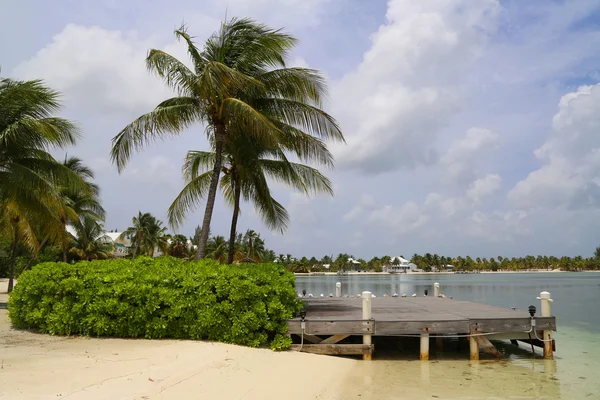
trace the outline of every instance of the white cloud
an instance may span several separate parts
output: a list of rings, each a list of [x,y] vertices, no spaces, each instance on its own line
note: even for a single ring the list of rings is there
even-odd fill
[[[446,172],[453,181],[472,180],[476,172],[475,166],[475,162],[487,153],[491,148],[495,148],[498,144],[499,140],[499,136],[488,129],[477,127],[473,127],[468,129],[464,137],[453,142],[450,146],[445,154],[440,161],[441,165],[445,168]]]
[[[481,201],[482,199],[491,195],[497,192],[501,188],[502,179],[499,175],[495,174],[489,174],[484,177],[476,180],[472,183],[466,194],[468,198],[472,200],[477,203]]]
[[[488,0],[475,2],[464,0],[423,0],[418,2],[410,0],[389,0],[386,21],[371,38],[371,48],[365,53],[361,64],[334,86],[333,94],[335,115],[339,117],[347,137],[348,146],[338,149],[340,163],[347,168],[354,168],[369,172],[380,172],[404,167],[409,168],[434,162],[436,158],[432,143],[439,129],[447,123],[451,115],[460,107],[462,95],[459,83],[463,78],[473,61],[479,57],[485,43],[486,35],[493,27],[499,4],[496,0]]]
[[[553,130],[544,144],[533,153],[542,164],[538,169],[533,171],[524,179],[518,182],[508,195],[509,200],[515,205],[522,208],[552,207],[569,207],[573,208],[598,207],[600,200],[600,123],[600,84],[593,86],[583,86],[576,91],[563,96],[559,104],[559,110],[553,119]]]
[[[44,79],[54,88],[60,91],[72,102],[97,109],[102,112],[128,111],[145,112],[173,94],[160,79],[146,71],[145,60],[148,49],[152,47],[152,42],[140,39],[135,32],[124,33],[120,31],[69,24],[59,33],[52,38],[52,42],[42,49],[32,58],[18,65],[14,72],[16,76],[26,79]]]

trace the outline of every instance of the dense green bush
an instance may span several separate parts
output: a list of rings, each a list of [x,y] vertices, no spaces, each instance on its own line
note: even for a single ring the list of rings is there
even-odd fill
[[[16,327],[38,329],[42,332],[60,335],[78,334],[96,336],[160,338],[203,339],[253,346],[268,344],[274,349],[284,349],[291,343],[285,335],[287,329],[286,320],[292,317],[301,306],[296,297],[293,274],[274,264],[246,264],[226,266],[211,260],[188,262],[173,258],[166,257],[157,259],[143,258],[82,262],[72,265],[64,263],[43,263],[22,274],[10,297],[8,306],[10,319]]]

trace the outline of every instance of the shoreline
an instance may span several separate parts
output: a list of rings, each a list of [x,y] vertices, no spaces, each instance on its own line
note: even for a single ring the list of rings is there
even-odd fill
[[[415,275],[466,275],[489,274],[534,274],[557,273],[600,273],[600,270],[573,271],[553,270],[524,270],[520,271],[492,271],[470,272],[465,273],[447,272],[422,272],[396,273],[392,274],[387,272],[358,272],[354,271],[341,275],[336,272],[322,272],[300,273],[293,273],[297,276],[349,276],[380,275],[392,275],[406,276]]]

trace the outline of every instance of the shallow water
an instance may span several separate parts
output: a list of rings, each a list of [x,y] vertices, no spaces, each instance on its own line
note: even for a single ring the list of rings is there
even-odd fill
[[[505,361],[487,360],[468,362],[468,348],[459,353],[451,350],[438,354],[432,353],[431,362],[422,362],[413,359],[412,354],[375,354],[374,362],[361,363],[348,379],[340,398],[357,399],[600,399],[600,274],[596,273],[537,273],[532,274],[372,275],[327,276],[300,276],[296,278],[296,288],[317,295],[335,292],[335,282],[341,282],[344,294],[356,295],[364,290],[369,290],[378,296],[395,293],[411,295],[415,293],[421,296],[426,288],[432,294],[434,282],[439,282],[443,293],[456,299],[478,302],[498,306],[525,309],[531,304],[539,308],[541,303],[536,298],[543,289],[549,291],[553,297],[552,314],[556,316],[558,329],[554,336],[557,348],[554,361],[542,360],[540,350],[536,348],[537,356],[533,358],[527,346],[500,345],[499,350],[507,356]]]

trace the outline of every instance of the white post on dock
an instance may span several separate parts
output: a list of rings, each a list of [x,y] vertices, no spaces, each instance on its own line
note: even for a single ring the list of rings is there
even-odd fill
[[[429,360],[429,333],[421,333],[420,340],[420,360]]]
[[[474,336],[469,336],[470,354],[470,360],[479,360],[479,345]],[[472,334],[474,333],[473,331]]]
[[[336,292],[335,296],[337,297],[341,297],[342,293],[341,287],[341,283],[339,282],[337,282],[336,285]]]
[[[440,287],[439,283],[435,282],[437,283],[434,283],[434,297],[439,297],[440,295]]]
[[[372,309],[371,305],[372,293],[368,291],[363,291],[361,295],[362,299],[362,314],[363,320],[370,320],[372,317]],[[363,345],[372,345],[372,339],[371,335],[363,335]],[[363,360],[371,360],[372,358],[371,352],[368,354],[363,354]]]
[[[551,317],[551,303],[553,300],[550,293],[546,291],[542,291],[537,299],[541,300],[541,317]],[[543,354],[545,359],[553,359],[552,332],[551,330],[543,330]]]

